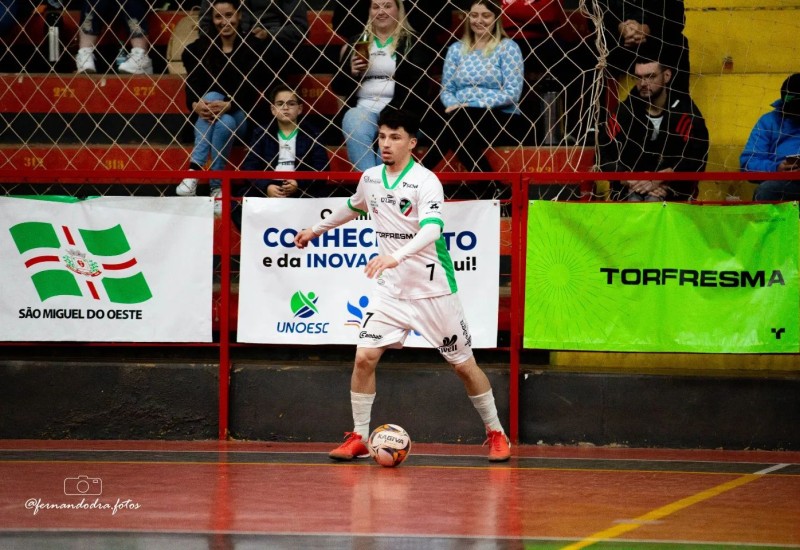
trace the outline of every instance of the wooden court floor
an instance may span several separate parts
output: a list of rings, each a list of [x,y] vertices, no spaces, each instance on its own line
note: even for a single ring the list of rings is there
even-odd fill
[[[226,442],[89,441],[0,441],[0,549],[93,548],[246,549],[256,548],[393,549],[399,548],[452,549],[620,548],[625,549],[676,548],[708,549],[800,548],[800,452],[645,450],[641,449],[528,446],[515,447],[509,463],[489,464],[480,446],[418,444],[406,462],[396,469],[382,468],[368,459],[352,463],[334,463],[326,457],[331,444],[305,444]]]

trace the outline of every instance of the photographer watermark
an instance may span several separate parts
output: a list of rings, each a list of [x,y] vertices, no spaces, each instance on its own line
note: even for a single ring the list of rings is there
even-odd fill
[[[141,508],[140,504],[130,499],[124,499],[116,498],[115,502],[108,500],[101,500],[103,489],[103,483],[101,478],[79,475],[79,476],[65,478],[63,484],[63,494],[68,497],[82,497],[78,502],[72,501],[51,502],[38,498],[29,498],[25,503],[25,508],[32,511],[33,515],[37,515],[40,511],[49,510],[94,510],[107,511],[114,515],[121,511],[128,510],[137,510]],[[85,497],[96,497],[91,499]]]

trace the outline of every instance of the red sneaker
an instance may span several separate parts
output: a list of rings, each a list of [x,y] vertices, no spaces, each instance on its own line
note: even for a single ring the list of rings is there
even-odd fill
[[[345,441],[339,446],[329,453],[329,457],[332,459],[346,461],[352,460],[355,458],[366,458],[370,456],[368,449],[362,440],[362,435],[352,432],[345,432]]]
[[[489,431],[484,445],[488,443],[490,447],[489,451],[488,460],[492,462],[500,462],[509,460],[510,456],[510,449],[511,445],[509,440],[503,432],[499,431]]]

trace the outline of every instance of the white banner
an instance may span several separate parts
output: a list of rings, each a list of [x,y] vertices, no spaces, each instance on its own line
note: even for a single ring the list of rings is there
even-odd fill
[[[166,198],[104,197],[81,201],[64,197],[41,197],[48,200],[0,197],[0,276],[3,282],[0,292],[0,341],[211,342],[213,203],[209,198]]]
[[[356,344],[363,315],[375,283],[364,275],[363,270],[369,259],[378,253],[377,240],[370,219],[358,219],[328,232],[300,251],[294,247],[293,240],[298,229],[312,225],[344,202],[342,198],[327,199],[245,198],[243,210],[238,327],[238,341],[254,343],[327,344]],[[444,236],[455,267],[459,293],[472,334],[473,348],[496,348],[499,292],[500,209],[497,201],[446,202]],[[416,347],[431,347],[422,337],[412,332],[404,345]]]

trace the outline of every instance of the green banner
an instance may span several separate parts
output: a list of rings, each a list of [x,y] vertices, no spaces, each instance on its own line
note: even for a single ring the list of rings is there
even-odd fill
[[[566,350],[735,353],[797,353],[800,349],[799,337],[800,299],[798,288],[798,204],[707,206],[673,203],[575,203],[532,201],[529,209],[526,265],[524,347]]]

